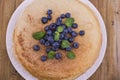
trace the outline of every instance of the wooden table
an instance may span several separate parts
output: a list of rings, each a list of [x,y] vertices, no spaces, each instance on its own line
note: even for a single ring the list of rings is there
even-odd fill
[[[98,70],[96,72],[89,80],[120,80],[120,52],[119,47],[120,49],[120,42],[119,44],[120,38],[120,0],[91,0],[91,1],[97,8],[100,12],[103,18],[106,25],[108,37],[108,42],[106,54],[102,63]],[[7,25],[9,20],[11,16],[14,11],[22,1],[23,0],[0,0],[0,80],[24,80],[16,71],[13,67],[9,59],[6,51],[5,40]]]

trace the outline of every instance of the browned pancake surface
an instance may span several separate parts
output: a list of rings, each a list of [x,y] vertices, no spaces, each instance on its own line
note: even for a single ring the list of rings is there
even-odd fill
[[[14,34],[14,46],[15,52],[17,57],[26,69],[33,75],[42,80],[69,80],[74,79],[79,76],[83,73],[89,68],[90,68],[95,61],[99,54],[99,53],[101,46],[101,40],[102,42],[101,35],[100,26],[97,19],[94,14],[88,7],[83,4],[78,0],[35,0],[32,4],[28,6],[25,10],[20,16],[16,24],[16,26]],[[77,42],[79,42],[80,47],[77,49],[73,49],[73,52],[75,52],[76,58],[72,60],[68,59],[66,56],[66,52],[64,51],[58,51],[61,52],[63,56],[61,60],[55,60],[57,59],[49,60],[45,61],[47,62],[42,62],[40,59],[40,57],[44,54],[46,54],[45,49],[45,48],[42,44],[41,46],[38,40],[33,39],[32,34],[35,32],[40,31],[44,31],[44,27],[49,24],[53,22],[55,22],[56,18],[61,15],[60,14],[70,12],[75,19],[75,22],[78,23],[79,27],[76,29],[74,29],[75,31],[79,33],[80,30],[84,30],[85,31],[85,35],[83,36],[77,36],[75,40]],[[41,23],[41,17],[46,16],[46,12],[48,9],[52,9],[53,10],[53,14],[52,15],[53,19],[47,24],[45,25]],[[33,50],[33,45],[36,45],[34,44],[39,44],[41,49],[38,51],[37,52]]]

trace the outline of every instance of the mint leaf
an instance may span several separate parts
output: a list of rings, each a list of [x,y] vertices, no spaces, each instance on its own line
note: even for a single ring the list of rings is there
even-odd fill
[[[67,54],[67,57],[70,59],[74,59],[76,57],[74,53],[71,51],[70,50]]]
[[[53,59],[55,56],[55,52],[54,51],[50,51],[48,54],[48,59]]]
[[[63,26],[58,26],[57,31],[59,32],[63,32],[64,29]]]
[[[54,40],[57,41],[59,40],[60,36],[59,32],[56,31],[54,36]]]
[[[45,32],[41,31],[39,32],[37,32],[33,34],[33,38],[37,40],[38,40],[42,39],[45,35]]]
[[[62,40],[61,47],[64,48],[68,48],[70,45],[69,41],[65,40]]]
[[[64,24],[68,27],[72,27],[72,25],[74,22],[74,18],[67,18],[64,22]]]

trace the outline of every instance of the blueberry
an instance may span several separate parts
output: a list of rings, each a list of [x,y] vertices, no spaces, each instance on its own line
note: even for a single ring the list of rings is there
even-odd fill
[[[45,44],[45,40],[43,39],[42,38],[39,42],[42,44]]]
[[[52,18],[51,14],[50,16],[49,14],[47,17],[48,20],[51,20]]]
[[[64,29],[68,27],[66,25],[62,23],[60,26],[62,26]]]
[[[85,32],[84,30],[81,30],[79,33],[80,36],[84,36]]]
[[[71,16],[71,14],[70,13],[66,13],[65,16],[66,18],[70,18]]]
[[[72,31],[71,35],[72,37],[76,37],[77,36],[77,32],[73,31]]]
[[[65,34],[69,33],[68,32],[68,29],[64,29],[63,32]]]
[[[58,48],[53,46],[52,49],[53,51],[57,51],[58,49]]]
[[[66,51],[71,51],[71,49],[73,48],[70,47],[66,48]]]
[[[49,9],[47,12],[48,15],[51,15],[52,14],[52,10]]]
[[[72,31],[72,28],[70,27],[67,28],[69,33],[73,32]]]
[[[62,20],[59,16],[57,19],[57,21],[62,22]]]
[[[34,45],[33,48],[35,51],[39,51],[40,49],[39,45]]]
[[[52,31],[50,30],[49,29],[46,33],[49,35],[52,35]]]
[[[49,35],[45,35],[44,40],[47,40],[48,36]]]
[[[68,42],[73,42],[74,40],[73,36],[72,38],[71,36],[68,40],[70,41]]]
[[[47,56],[43,55],[42,57],[41,55],[41,61],[46,61],[47,60]]]
[[[62,23],[58,21],[56,23],[58,26]]]
[[[60,53],[56,53],[55,58],[57,59],[61,59],[62,58],[62,54]]]
[[[50,44],[47,40],[45,43],[46,48],[47,47],[51,45]]]
[[[57,24],[58,26],[62,24],[62,19],[61,18],[57,18],[56,22],[56,26]]]
[[[47,39],[49,41],[51,41],[52,38],[53,40],[53,36],[48,36]]]
[[[74,41],[73,46],[74,48],[78,48],[79,47],[79,43],[75,42]]]
[[[50,40],[52,41],[49,41],[51,45],[54,43],[54,39]]]
[[[78,26],[78,24],[77,23],[73,23],[72,28],[77,28]]]
[[[60,39],[59,38],[58,43],[61,43],[63,41]]]
[[[67,25],[62,24],[61,27],[62,25],[65,30],[66,26]]]
[[[60,44],[57,42],[55,42],[51,45],[54,47],[59,48]]]
[[[46,31],[50,30],[49,29],[49,26],[47,26],[43,29]]]
[[[48,18],[46,17],[42,17],[41,22],[44,24],[48,22]]]
[[[66,17],[65,16],[64,14],[60,14],[62,15],[60,16],[62,19]]]
[[[54,27],[56,27],[58,26],[54,23],[52,23],[53,28]]]
[[[54,23],[50,24],[50,28],[51,30],[55,30],[57,26],[55,25],[57,24]]]
[[[50,48],[46,48],[46,52],[48,53],[53,49]]]
[[[62,32],[60,35],[60,39],[63,39],[64,38],[64,34]]]
[[[47,39],[50,43],[53,43],[54,41],[53,36],[48,36]]]
[[[64,35],[64,40],[68,40],[69,39],[67,35],[65,37]]]

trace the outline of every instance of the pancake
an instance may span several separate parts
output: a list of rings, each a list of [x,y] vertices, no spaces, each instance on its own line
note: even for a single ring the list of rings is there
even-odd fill
[[[13,36],[15,55],[16,57],[21,63],[25,68],[28,71],[34,76],[41,80],[72,80],[78,77],[86,71],[93,65],[97,58],[99,54],[101,46],[102,40],[100,25],[93,11],[88,7],[84,4],[82,3],[78,0],[34,0],[30,5],[26,7],[24,11],[22,12],[17,21]],[[78,23],[79,27],[76,29],[74,29],[75,31],[79,33],[80,30],[84,30],[85,31],[85,35],[83,36],[77,36],[75,39],[75,41],[79,43],[79,45],[80,45],[78,49],[73,49],[73,52],[75,52],[76,58],[71,60],[66,57],[66,52],[64,51],[59,51],[61,52],[63,56],[62,59],[58,60],[54,59],[43,62],[40,59],[41,56],[46,53],[45,51],[45,47],[38,42],[40,41],[35,40],[32,36],[32,34],[38,31],[44,31],[44,27],[49,24],[53,22],[55,22],[56,18],[61,15],[60,14],[70,12],[73,18],[74,17],[75,18],[75,22]],[[46,11],[49,9],[53,9],[52,20],[50,21],[46,24],[42,24],[41,22],[41,18],[44,16],[46,16]],[[36,45],[34,44],[39,44],[40,48],[41,48],[39,52],[38,50],[37,52],[33,50],[33,45]]]

